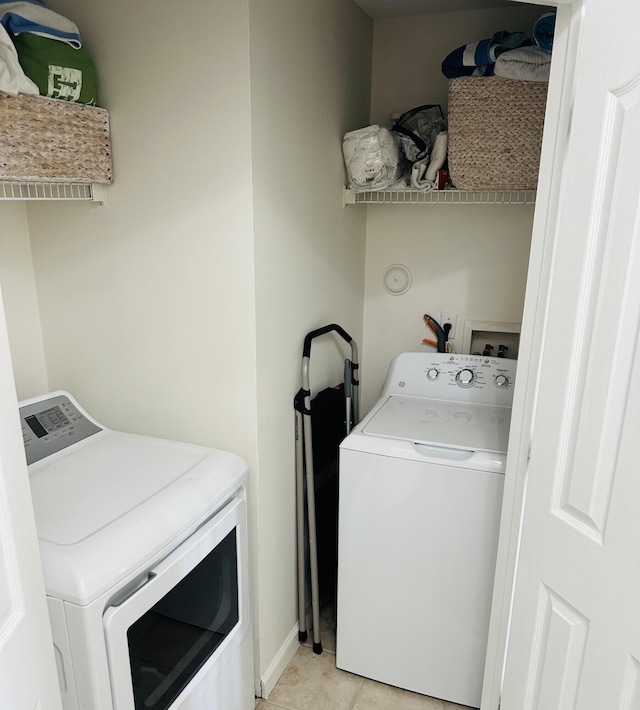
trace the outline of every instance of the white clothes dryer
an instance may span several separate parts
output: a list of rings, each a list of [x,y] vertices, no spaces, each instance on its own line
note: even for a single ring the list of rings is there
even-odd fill
[[[477,708],[480,703],[497,546],[505,464],[516,361],[467,355],[402,353],[391,364],[381,398],[340,446],[338,591],[337,614],[337,667],[397,687]]]
[[[109,430],[86,413],[69,393],[61,391],[20,402],[20,414],[64,710],[203,710],[213,707],[247,710],[254,708],[252,633],[249,600],[247,518],[248,466],[240,457],[224,451]]]

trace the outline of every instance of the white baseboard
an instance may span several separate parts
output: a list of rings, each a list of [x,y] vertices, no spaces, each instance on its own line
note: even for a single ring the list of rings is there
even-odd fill
[[[266,670],[260,680],[261,698],[266,699],[273,690],[277,682],[299,647],[299,642],[298,635],[299,627],[296,623],[270,665]]]

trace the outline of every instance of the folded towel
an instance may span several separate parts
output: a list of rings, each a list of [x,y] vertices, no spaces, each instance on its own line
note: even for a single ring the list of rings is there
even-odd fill
[[[555,10],[542,15],[536,22],[532,31],[532,38],[536,45],[545,50],[551,50],[553,45],[553,40],[555,28],[556,14]]]
[[[438,172],[444,164],[447,154],[447,142],[448,136],[447,132],[440,132],[435,140],[433,149],[429,158],[422,159],[413,164],[411,174],[411,188],[418,190],[429,191],[437,189],[437,182]]]
[[[490,38],[460,47],[449,54],[442,63],[442,73],[449,78],[454,78],[464,76],[488,76],[494,74],[494,65],[498,56],[505,51],[531,43],[531,38],[528,33],[520,32],[510,33],[505,30],[496,33]]]
[[[18,93],[33,94],[39,94],[38,86],[26,76],[19,62],[17,52],[11,39],[4,27],[0,23],[0,91],[16,96]]]
[[[426,177],[428,159],[422,159],[412,164],[410,182],[411,189],[427,192],[431,191],[435,189],[435,180],[427,180]]]
[[[505,52],[496,60],[495,69],[495,75],[506,78],[527,81],[549,81],[551,58],[551,52],[537,47],[523,47]]]
[[[63,41],[75,48],[80,48],[82,43],[78,28],[73,22],[47,8],[40,0],[0,0],[0,22],[9,33],[16,35],[28,32],[52,39]]]

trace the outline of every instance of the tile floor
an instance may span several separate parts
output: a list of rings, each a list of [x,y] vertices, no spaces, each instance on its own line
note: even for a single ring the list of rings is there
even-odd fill
[[[267,700],[257,699],[256,710],[470,710],[465,707],[392,687],[337,669],[335,665],[335,637],[330,622],[330,612],[323,611],[321,621],[322,655],[315,655],[312,650],[312,639],[301,645]]]

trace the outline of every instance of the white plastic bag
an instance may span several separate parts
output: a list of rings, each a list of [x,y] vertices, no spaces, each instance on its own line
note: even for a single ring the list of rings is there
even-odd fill
[[[402,177],[403,169],[403,160],[395,137],[387,128],[380,128],[377,124],[346,133],[343,140],[343,152],[349,188],[355,192],[368,191],[375,191],[387,189]]]

